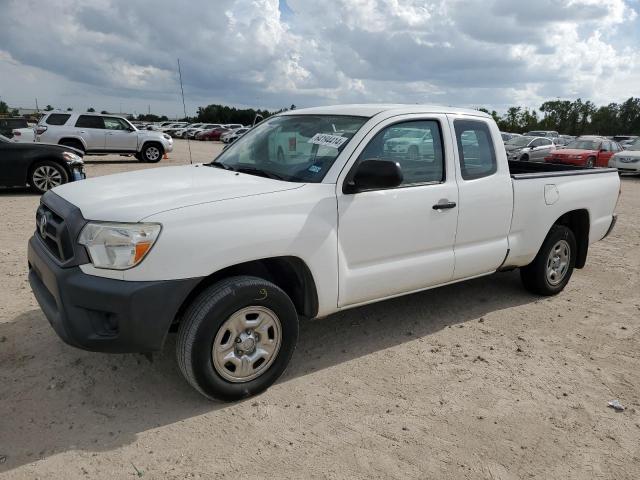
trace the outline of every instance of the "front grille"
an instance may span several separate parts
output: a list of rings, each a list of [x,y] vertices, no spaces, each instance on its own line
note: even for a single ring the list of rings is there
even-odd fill
[[[79,233],[87,222],[78,208],[49,190],[42,196],[40,205],[36,213],[36,228],[34,234],[63,268],[80,265],[89,262],[85,248],[76,243]]]
[[[36,213],[36,234],[39,235],[49,251],[61,262],[65,262],[69,260],[73,257],[73,247],[69,233],[63,218],[44,204],[41,204]]]

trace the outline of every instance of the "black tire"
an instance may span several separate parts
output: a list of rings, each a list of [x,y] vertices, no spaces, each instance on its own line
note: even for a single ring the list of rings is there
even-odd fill
[[[163,147],[157,143],[146,143],[143,147],[140,153],[140,156],[144,162],[152,163],[156,163],[160,161],[164,153]]]
[[[589,157],[586,162],[586,168],[594,168],[595,164],[595,158],[593,157]]]
[[[64,139],[59,142],[59,145],[61,145],[69,147],[74,148],[81,151],[81,152],[85,152],[84,146],[83,145],[79,140],[69,139]]]
[[[52,161],[39,161],[30,168],[29,173],[28,182],[32,190],[37,193],[42,194],[54,187],[60,185],[67,183],[69,179],[68,173],[62,165]]]
[[[528,154],[524,154],[520,157],[520,161],[529,161],[529,156]]]
[[[551,296],[560,293],[565,287],[571,278],[575,265],[577,249],[575,237],[572,231],[564,225],[554,225],[547,236],[533,262],[530,264],[520,269],[521,279],[526,289],[535,294],[546,296]],[[547,270],[549,265],[551,252],[562,240],[568,245],[569,255],[566,270],[557,283],[550,279]]]
[[[290,297],[276,285],[260,278],[248,276],[236,276],[221,281],[207,288],[193,301],[184,314],[178,330],[176,350],[178,364],[188,383],[207,398],[228,401],[235,401],[264,391],[278,379],[286,368],[294,352],[298,336],[298,316]],[[224,378],[215,367],[212,353],[216,336],[228,319],[237,312],[246,307],[262,307],[268,309],[278,317],[281,334],[280,346],[270,364],[255,378],[246,381],[235,383]]]

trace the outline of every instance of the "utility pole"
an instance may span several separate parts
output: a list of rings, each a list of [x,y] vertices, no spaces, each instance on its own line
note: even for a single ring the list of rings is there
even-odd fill
[[[37,113],[39,113],[38,100],[39,99],[35,98],[36,109]]]

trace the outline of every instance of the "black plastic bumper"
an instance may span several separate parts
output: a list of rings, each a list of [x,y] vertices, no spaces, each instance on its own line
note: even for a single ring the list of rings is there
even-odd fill
[[[68,344],[91,351],[122,353],[131,352],[148,352],[160,350],[164,343],[166,336],[179,308],[200,279],[196,278],[182,280],[133,282],[97,277],[83,273],[78,266],[63,268],[56,263],[38,238],[32,236],[28,246],[29,282],[40,307],[58,335]]]

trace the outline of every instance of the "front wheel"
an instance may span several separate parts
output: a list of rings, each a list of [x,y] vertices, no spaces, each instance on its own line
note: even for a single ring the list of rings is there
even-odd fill
[[[32,189],[36,192],[42,194],[53,188],[68,182],[68,175],[65,169],[60,165],[51,161],[42,161],[33,166],[30,172],[29,179],[29,183]]]
[[[565,288],[574,270],[577,250],[575,236],[570,229],[562,225],[554,225],[548,235],[533,262],[520,270],[522,282],[527,290],[540,295],[549,296],[558,294]]]
[[[152,163],[156,163],[160,161],[163,153],[162,149],[163,148],[156,144],[148,144],[143,147],[140,153],[142,160],[143,161]]]
[[[276,285],[260,278],[247,276],[236,276],[219,282],[205,289],[186,310],[179,328],[176,349],[178,363],[184,376],[191,386],[208,398],[229,401],[233,401],[262,392],[274,383],[285,370],[294,351],[298,336],[298,316],[291,299]]]
[[[586,168],[594,168],[595,164],[595,158],[593,157],[589,157],[586,162]]]

